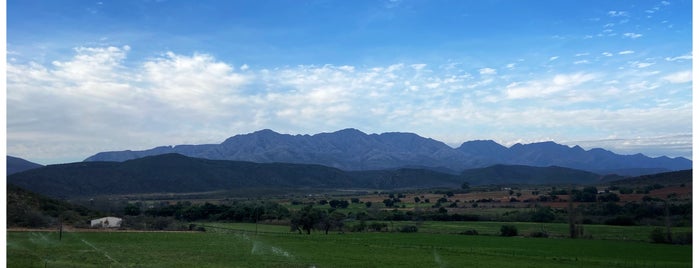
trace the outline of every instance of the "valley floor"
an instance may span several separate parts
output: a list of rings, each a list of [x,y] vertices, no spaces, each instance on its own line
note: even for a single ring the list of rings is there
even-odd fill
[[[476,223],[481,225],[468,225],[473,229],[481,228],[477,236],[453,234],[451,230],[464,229],[467,225],[451,226],[436,222],[425,222],[418,233],[397,233],[391,232],[369,233],[328,233],[315,232],[310,235],[300,235],[289,231],[288,226],[244,224],[222,224],[208,225],[206,232],[97,232],[65,231],[60,241],[57,232],[7,231],[7,267],[692,267],[692,246],[654,244],[644,241],[626,240],[545,238],[515,237],[503,237],[491,234],[491,229],[499,228],[501,223]],[[635,227],[621,230],[635,237],[647,236],[646,230]],[[527,226],[516,223],[520,230],[527,230]],[[550,226],[551,230],[558,230],[559,226]]]

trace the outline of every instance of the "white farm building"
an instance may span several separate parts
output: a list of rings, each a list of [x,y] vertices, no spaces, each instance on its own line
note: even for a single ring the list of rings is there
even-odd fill
[[[91,220],[91,227],[96,228],[117,228],[121,227],[122,219],[117,217],[102,217],[104,218],[95,219]]]

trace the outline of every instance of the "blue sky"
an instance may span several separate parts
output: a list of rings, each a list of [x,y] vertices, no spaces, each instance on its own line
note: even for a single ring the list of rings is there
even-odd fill
[[[311,134],[355,127],[367,133],[412,132],[456,146],[467,140],[492,139],[504,145],[552,140],[589,149],[600,146],[618,153],[692,157],[692,1],[400,1],[7,1],[7,153],[45,164],[78,161],[99,151],[149,148],[161,145],[218,143],[231,136],[267,128],[290,134]]]

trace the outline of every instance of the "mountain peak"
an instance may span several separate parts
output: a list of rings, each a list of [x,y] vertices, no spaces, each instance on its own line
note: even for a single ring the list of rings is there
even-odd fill
[[[367,134],[357,129],[353,128],[347,128],[345,129],[339,130],[332,133],[332,134],[345,135],[360,135],[362,136],[367,135]]]
[[[277,135],[281,134],[270,129],[261,129],[263,130],[259,130],[252,133],[250,134],[261,135]]]

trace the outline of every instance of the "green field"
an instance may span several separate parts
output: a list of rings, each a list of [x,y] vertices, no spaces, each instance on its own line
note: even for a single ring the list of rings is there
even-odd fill
[[[489,235],[492,229],[500,227],[501,223],[481,223],[478,237],[453,234],[448,230],[460,230],[466,226],[450,226],[446,223],[425,222],[418,233],[331,233],[327,235],[317,232],[310,235],[300,235],[289,232],[287,226],[243,224],[216,224],[224,229],[210,227],[203,233],[163,232],[138,233],[134,232],[65,232],[60,242],[56,232],[7,232],[7,267],[691,267],[691,246],[656,244],[646,242],[594,239],[581,239],[504,237]],[[646,233],[637,227],[611,227],[624,229],[629,233]],[[521,231],[526,225],[518,225]],[[619,230],[606,231],[613,234]]]

